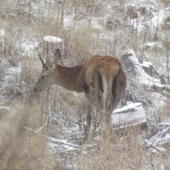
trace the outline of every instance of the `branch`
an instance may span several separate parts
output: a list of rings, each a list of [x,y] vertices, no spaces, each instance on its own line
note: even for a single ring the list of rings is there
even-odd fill
[[[69,143],[65,142],[62,140],[57,139],[50,137],[48,137],[39,133],[38,133],[37,129],[36,131],[31,129],[31,128],[26,127],[24,126],[25,129],[37,134],[45,138],[50,140],[51,141],[58,144],[59,145],[64,145],[78,149],[80,149],[80,147],[76,145]]]

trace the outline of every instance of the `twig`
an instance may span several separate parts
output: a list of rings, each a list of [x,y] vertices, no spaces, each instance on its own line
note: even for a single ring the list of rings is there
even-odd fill
[[[163,156],[165,157],[166,155],[163,153],[156,147],[152,145],[145,147],[148,148],[152,148],[156,150],[158,152]]]
[[[64,127],[60,121],[56,118],[54,117],[49,118],[53,120],[54,120],[60,124],[60,126]]]
[[[70,143],[62,142],[61,140],[50,137],[47,138],[51,140],[51,141],[60,145],[65,145],[78,149],[80,149],[80,147],[76,145]]]
[[[47,124],[47,121],[43,126],[36,130],[37,133],[41,131]]]
[[[150,155],[151,163],[152,170],[154,170],[153,157],[154,156]]]
[[[170,129],[170,127],[169,127],[164,130],[160,132],[151,138],[149,139],[147,143],[152,143],[153,140],[159,136],[160,137]],[[153,144],[149,145],[152,146],[152,145]]]
[[[170,127],[166,128],[160,135],[161,138],[170,128]]]
[[[159,150],[159,149],[154,146],[150,146],[161,154],[163,154],[161,155],[165,157],[166,155]]]
[[[47,137],[46,136],[39,133],[37,132],[39,131],[33,130],[32,129],[25,126],[24,127],[25,129],[35,133],[45,138],[49,138]]]
[[[35,133],[43,137],[52,141],[53,142],[57,143],[59,145],[66,145],[77,149],[81,149],[80,148],[79,146],[64,142],[61,141],[57,139],[50,137],[48,137],[39,133],[36,131],[24,126],[25,129]]]

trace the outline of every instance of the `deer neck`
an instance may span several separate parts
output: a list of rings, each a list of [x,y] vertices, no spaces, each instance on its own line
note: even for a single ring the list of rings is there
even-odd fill
[[[67,67],[60,65],[56,65],[55,73],[56,79],[55,77],[56,81],[56,85],[57,84],[69,90],[78,92],[82,92],[84,91],[82,87],[81,86],[80,80],[79,80],[82,74],[82,65],[77,66],[73,67]]]

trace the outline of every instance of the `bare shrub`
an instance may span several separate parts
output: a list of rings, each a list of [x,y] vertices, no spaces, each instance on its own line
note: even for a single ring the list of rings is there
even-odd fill
[[[79,157],[78,164],[79,169],[83,169],[84,166],[84,170],[88,169],[90,170],[95,169],[93,170],[110,169],[119,169],[117,170],[124,169],[141,169],[143,162],[144,164],[144,159],[146,155],[145,151],[143,150],[142,145],[140,142],[140,138],[136,137],[135,137],[138,133],[139,135],[139,130],[134,128],[130,128],[127,132],[126,129],[123,133],[123,135],[119,134],[114,134],[113,138],[112,139],[112,145],[109,141],[105,141],[101,143],[98,143],[93,150],[88,150],[83,154]]]
[[[0,161],[1,169],[37,169],[55,169],[55,167],[59,167],[57,168],[60,169],[60,165],[58,161],[52,157],[52,153],[50,152],[49,151],[47,146],[48,140],[47,138],[28,129],[26,128],[30,128],[35,129],[35,125],[39,126],[38,123],[37,118],[39,111],[36,105],[37,102],[34,99],[34,103],[32,100],[32,104],[28,104],[28,100],[25,104],[26,105],[18,106],[16,109],[13,113],[13,117],[2,121],[1,123],[0,130],[1,128],[0,139],[1,139],[0,146],[1,150],[0,151]],[[4,128],[4,124],[5,126],[7,128]],[[55,157],[56,159],[56,154]]]
[[[153,154],[153,156],[151,159],[152,152],[151,152],[147,149],[142,141],[142,136],[139,134],[141,134],[140,129],[139,129],[135,127],[131,127],[131,128],[125,130],[119,133],[114,133],[114,134],[112,138],[112,143],[105,141],[98,143],[94,146],[92,148],[90,147],[86,150],[80,155],[77,163],[78,167],[77,169],[80,170],[99,170],[103,169],[110,170],[112,169],[117,170],[125,170],[136,169],[140,170],[145,169],[150,169],[154,168],[158,170],[159,169],[160,169],[162,165],[166,167],[167,167],[168,160],[169,158],[169,154],[166,155],[166,158],[160,153]],[[160,164],[156,161],[164,161]]]

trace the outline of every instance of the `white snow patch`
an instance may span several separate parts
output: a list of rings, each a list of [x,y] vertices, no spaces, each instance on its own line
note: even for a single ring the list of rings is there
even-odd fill
[[[170,7],[164,9],[159,11],[157,11],[158,7],[157,5],[146,4],[146,2],[142,5],[142,3],[137,4],[137,2],[135,5],[130,3],[133,3],[131,2],[125,5],[128,10],[129,5],[130,6],[136,7],[137,10],[141,5],[144,6],[149,12],[150,10],[150,16],[146,19],[145,17],[141,16],[137,18],[133,19],[128,19],[128,21],[129,25],[133,27],[137,32],[138,33],[139,33],[147,29],[148,27],[152,32],[156,32],[158,28],[160,28],[164,25],[167,18],[169,18],[170,14]],[[169,21],[166,25],[170,25]],[[153,2],[154,4],[154,1]]]
[[[142,106],[142,103],[132,103],[128,105],[121,108],[117,109],[113,111],[113,114],[123,112],[134,109],[137,107]]]
[[[155,15],[152,19],[152,23],[154,26],[156,28],[163,24],[164,20],[168,17],[170,16],[170,7],[169,7],[167,8],[166,8],[162,10],[161,10],[157,13]]]
[[[10,67],[5,70],[6,75],[11,75],[20,76],[21,70],[21,62],[20,64],[19,62],[17,67]]]
[[[23,52],[23,55],[28,55],[26,56],[33,57],[34,56],[35,50],[38,46],[39,43],[35,41],[30,39],[31,40],[25,39],[23,39],[22,43],[21,48]]]
[[[64,17],[63,26],[66,30],[68,28],[72,26],[74,26],[72,25],[76,23],[72,20],[74,20],[74,16],[72,15],[68,15]]]
[[[151,67],[152,65],[152,63],[150,62],[142,61],[144,62],[139,64],[143,67]]]
[[[11,92],[11,90],[15,93],[21,92],[20,91],[21,83],[23,82],[21,78],[21,63],[17,63],[17,66],[11,66],[8,61],[2,63],[6,63],[6,67],[3,71],[3,75],[2,73],[0,84],[1,82],[0,90],[2,95],[4,95],[8,93],[9,92]]]
[[[5,30],[1,29],[0,30],[0,41],[2,44],[2,49],[4,49],[5,45],[4,39],[5,37]]]
[[[0,30],[0,38],[4,38],[5,36],[5,30],[1,29]]]
[[[102,31],[102,27],[101,23],[103,19],[104,18],[99,18],[93,17],[91,23],[91,25],[92,29],[97,31],[100,32]]]
[[[42,38],[44,39],[43,40],[47,42],[55,43],[59,43],[63,41],[61,38],[53,36],[46,36]]]
[[[155,48],[161,48],[159,49],[163,48],[163,46],[161,42],[150,42],[148,43],[147,43],[143,45],[145,49],[146,48],[152,48],[150,49]]]
[[[53,138],[54,137],[49,137],[50,140],[52,140],[48,143],[50,147],[51,145],[52,148],[56,148],[57,146],[57,148],[62,146],[62,148],[63,148],[67,151],[78,149],[81,148],[77,145],[75,145],[71,143],[68,143],[67,140],[63,139],[64,140]]]

